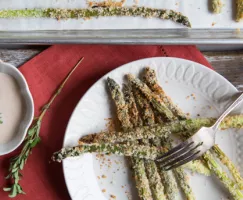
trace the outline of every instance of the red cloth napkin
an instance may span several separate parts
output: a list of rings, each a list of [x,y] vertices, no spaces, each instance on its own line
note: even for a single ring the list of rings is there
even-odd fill
[[[149,57],[158,57],[165,56],[182,58],[194,61],[209,67],[211,66],[195,46],[121,46],[115,45],[111,46],[105,45],[55,45],[47,49],[29,61],[19,68],[24,75],[28,83],[35,102],[35,114],[38,115],[40,109],[48,100],[67,74],[82,56],[85,58],[81,64],[69,80],[62,92],[44,118],[40,134],[42,139],[41,143],[34,149],[23,171],[24,178],[20,183],[27,195],[20,195],[14,199],[34,200],[33,199],[39,200],[70,199],[63,177],[62,165],[58,163],[50,163],[50,158],[53,152],[59,150],[62,146],[65,129],[71,114],[80,99],[90,86],[106,73],[119,66],[132,61]],[[0,157],[0,186],[6,186],[6,182],[5,178],[9,165],[9,158],[18,153],[20,148],[16,151],[8,155]],[[0,200],[8,199],[8,193],[4,192],[0,189]]]

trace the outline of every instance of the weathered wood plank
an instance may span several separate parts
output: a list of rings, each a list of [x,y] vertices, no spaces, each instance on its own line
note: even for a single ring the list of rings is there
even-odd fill
[[[20,66],[27,61],[42,51],[46,48],[45,46],[41,46],[41,47],[32,48],[28,49],[0,49],[0,60],[10,63],[15,66],[18,67]]]
[[[243,51],[228,51],[224,52],[204,52],[204,54],[207,59],[218,73],[225,77],[228,80],[240,90],[243,90]]]
[[[207,59],[218,73],[222,75],[227,79],[240,90],[243,90],[243,50],[241,51],[237,51],[215,52],[203,52],[203,53]],[[0,59],[6,62],[8,62],[12,64],[17,67],[21,65],[42,51],[47,47],[45,46],[33,46],[29,49],[0,49]]]

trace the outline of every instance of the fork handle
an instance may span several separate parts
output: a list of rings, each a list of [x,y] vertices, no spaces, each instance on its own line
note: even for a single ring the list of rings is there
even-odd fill
[[[237,106],[242,102],[243,98],[243,93],[241,93],[241,95],[229,106],[226,110],[218,119],[212,127],[213,128],[216,130],[217,130],[220,124],[225,117]]]

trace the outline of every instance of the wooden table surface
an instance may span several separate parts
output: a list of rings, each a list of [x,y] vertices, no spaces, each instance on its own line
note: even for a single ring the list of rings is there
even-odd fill
[[[233,51],[211,52],[203,52],[204,55],[218,73],[225,77],[227,79],[240,90],[243,91],[243,50],[239,51]],[[32,46],[31,48],[27,49],[0,49],[0,60],[11,63],[17,67],[21,65],[42,51],[47,47],[44,46]]]

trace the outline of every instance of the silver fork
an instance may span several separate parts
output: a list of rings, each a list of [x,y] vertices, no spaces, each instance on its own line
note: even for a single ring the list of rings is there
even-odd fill
[[[225,117],[238,105],[242,102],[243,98],[243,92],[227,109],[218,119],[213,126],[209,127],[203,127],[197,131],[194,135],[184,142],[173,148],[163,155],[157,159],[161,166],[164,170],[170,170],[174,168],[176,168],[191,161],[196,159],[202,155],[212,147],[215,145],[215,141],[216,133],[218,129],[220,124]]]

